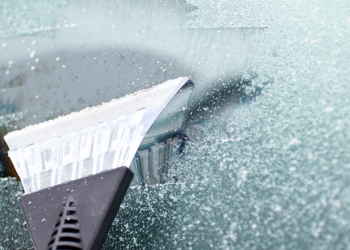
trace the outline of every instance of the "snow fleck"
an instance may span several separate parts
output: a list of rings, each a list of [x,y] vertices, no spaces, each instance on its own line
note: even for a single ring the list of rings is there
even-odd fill
[[[298,138],[293,138],[289,143],[289,145],[292,145],[290,146],[300,144],[300,140],[299,142]]]
[[[324,112],[329,113],[335,110],[333,109],[335,108],[330,107],[326,107],[324,110]]]

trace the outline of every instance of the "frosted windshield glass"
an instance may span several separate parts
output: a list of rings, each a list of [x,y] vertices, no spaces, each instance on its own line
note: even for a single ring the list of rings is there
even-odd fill
[[[0,6],[0,121],[5,131],[17,130],[125,96],[180,76],[189,76],[193,86],[176,95],[146,134],[129,166],[135,173],[132,187],[125,198],[107,238],[104,249],[286,249],[341,250],[349,248],[350,236],[350,185],[350,61],[350,9],[348,0],[288,0],[145,0],[23,1],[3,0]],[[8,220],[2,219],[0,246],[6,249],[31,249],[21,241],[10,243],[29,232],[17,230],[24,222],[9,215],[8,211],[18,214],[15,195],[5,210]],[[56,151],[51,147],[59,142],[49,142],[44,151],[45,171],[50,171],[56,160]],[[105,152],[104,137],[108,132],[101,135],[100,152]],[[94,144],[88,136],[84,145],[88,148]],[[28,177],[27,168],[20,168],[19,173]],[[4,186],[14,186],[10,180],[3,179]],[[67,154],[64,162],[70,159],[69,146],[65,146]],[[82,151],[81,162],[90,152]],[[107,153],[104,162],[115,157]],[[116,131],[114,138],[123,138]]]

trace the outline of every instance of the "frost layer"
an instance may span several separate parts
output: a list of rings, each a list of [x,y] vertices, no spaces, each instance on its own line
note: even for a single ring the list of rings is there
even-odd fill
[[[235,26],[240,27],[269,26],[266,30],[258,32],[254,35],[249,68],[244,76],[253,83],[246,90],[247,95],[259,87],[263,89],[256,102],[237,110],[222,122],[227,129],[226,133],[219,130],[197,142],[187,145],[184,162],[173,158],[173,175],[178,177],[178,182],[165,185],[130,189],[125,199],[105,244],[105,249],[311,249],[348,249],[350,240],[349,186],[350,174],[350,114],[349,110],[350,82],[349,62],[350,14],[348,0],[271,1],[188,1],[198,7],[185,25],[192,27],[208,27]],[[209,126],[202,126],[205,131]],[[219,40],[216,47],[221,45]]]
[[[251,85],[245,89],[248,95],[258,88],[264,88],[255,102],[235,110],[232,116],[220,121],[227,131],[208,132],[206,137],[199,141],[187,145],[184,161],[175,161],[173,175],[178,177],[178,183],[130,190],[111,231],[105,249],[113,247],[117,249],[264,249],[348,249],[350,240],[350,190],[349,186],[350,172],[350,111],[349,107],[350,87],[350,51],[348,43],[350,36],[350,10],[347,1],[291,1],[287,3],[279,1],[189,1],[200,8],[190,15],[189,27],[237,25],[242,26],[267,25],[268,29],[253,36],[253,50],[251,54],[249,70],[245,71],[245,77],[251,80]],[[210,127],[205,125],[204,130]]]
[[[34,249],[27,227],[20,205],[17,199],[23,192],[21,184],[14,179],[16,178],[0,178],[0,233],[1,237],[0,244],[0,250],[15,249]]]

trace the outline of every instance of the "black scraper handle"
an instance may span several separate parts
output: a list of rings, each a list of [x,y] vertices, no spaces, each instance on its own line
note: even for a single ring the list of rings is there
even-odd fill
[[[101,249],[110,228],[133,177],[132,171],[126,167],[121,167],[116,169],[111,170],[69,182],[28,194],[25,194],[20,197],[20,201],[34,245],[36,250],[54,250],[58,249],[81,250]]]

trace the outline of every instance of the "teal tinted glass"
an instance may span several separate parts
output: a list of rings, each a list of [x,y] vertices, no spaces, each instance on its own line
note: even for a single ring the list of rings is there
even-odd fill
[[[18,129],[121,97],[180,76],[189,76],[192,82],[167,111],[171,116],[164,114],[148,136],[149,140],[140,147],[132,165],[137,177],[118,215],[105,245],[105,249],[145,248],[170,249],[347,249],[349,245],[349,212],[348,187],[350,156],[349,140],[350,52],[348,44],[350,37],[350,8],[347,1],[248,1],[108,1],[73,1],[2,2],[0,6],[0,80],[1,120],[7,131]]]

